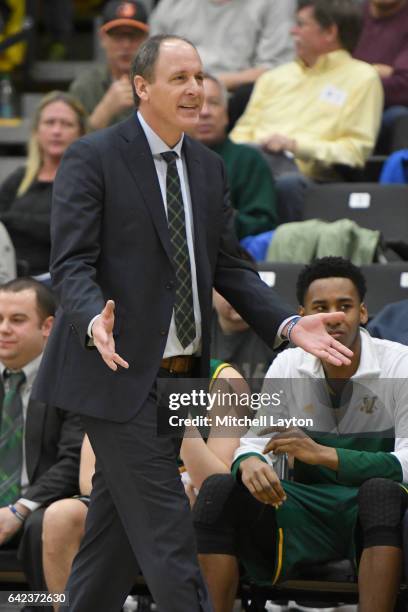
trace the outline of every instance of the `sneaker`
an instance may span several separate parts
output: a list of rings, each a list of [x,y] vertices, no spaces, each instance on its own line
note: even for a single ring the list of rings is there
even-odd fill
[[[265,610],[269,612],[289,612],[290,608],[286,605],[275,604],[273,601],[267,601],[265,606]]]

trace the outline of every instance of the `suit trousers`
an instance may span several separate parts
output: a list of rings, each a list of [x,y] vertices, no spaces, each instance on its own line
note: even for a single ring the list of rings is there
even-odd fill
[[[45,508],[42,507],[30,513],[24,523],[23,529],[18,532],[13,538],[0,547],[0,552],[3,550],[9,550],[14,551],[22,566],[30,589],[34,591],[46,591],[47,589],[43,572],[42,555],[42,533],[43,519]],[[24,612],[40,612],[40,610],[53,610],[52,606],[24,606]]]
[[[129,422],[119,423],[82,416],[83,423],[96,455],[96,466],[85,534],[67,585],[70,601],[69,610],[73,612],[88,612],[93,609],[102,612],[118,612],[132,587],[140,568],[160,612],[211,612],[212,608],[198,564],[196,546],[190,508],[178,471],[177,458],[181,440],[157,436],[158,401],[154,385],[143,406]]]

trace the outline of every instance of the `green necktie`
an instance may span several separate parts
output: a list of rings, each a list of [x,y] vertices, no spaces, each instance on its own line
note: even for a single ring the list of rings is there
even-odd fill
[[[177,281],[175,306],[174,307],[177,336],[184,349],[195,339],[196,333],[194,314],[191,269],[186,233],[185,215],[179,176],[176,163],[178,156],[173,150],[160,154],[167,164],[166,187],[168,227],[171,241]]]
[[[23,371],[16,372],[12,372],[5,370],[4,374],[5,388],[5,393],[2,406],[0,438],[0,506],[4,506],[15,501],[20,496],[21,482],[22,461],[23,415],[23,406],[20,391],[21,386],[25,381],[26,377]]]

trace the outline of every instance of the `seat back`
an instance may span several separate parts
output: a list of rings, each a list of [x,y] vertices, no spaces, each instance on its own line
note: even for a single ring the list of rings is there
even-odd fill
[[[384,265],[380,264],[374,264],[361,266],[361,270],[367,282],[367,293],[365,301],[370,317],[375,315],[388,304],[408,298],[408,262],[396,262]]]
[[[257,264],[257,268],[262,279],[271,287],[291,306],[296,309],[297,305],[296,292],[296,283],[300,270],[304,267],[303,264],[289,263],[262,262]]]
[[[388,264],[374,264],[361,266],[361,270],[367,281],[367,292],[365,300],[370,317],[374,316],[385,306],[391,302],[408,299],[408,262],[396,262]],[[263,262],[257,265],[261,278],[270,286],[290,305],[295,309],[297,308],[296,283],[300,271],[304,264]]]
[[[22,166],[26,163],[26,158],[19,156],[0,156],[0,187],[8,177],[11,174],[18,168]]]
[[[383,185],[372,183],[338,183],[334,184],[318,185],[309,188],[306,193],[304,211],[304,220],[318,218],[331,222],[344,218],[351,219],[362,227],[375,230],[380,230],[385,240],[389,241],[396,240],[408,241],[408,185]]]

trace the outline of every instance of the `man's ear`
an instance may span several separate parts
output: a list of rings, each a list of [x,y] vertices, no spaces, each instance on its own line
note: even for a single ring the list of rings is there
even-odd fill
[[[305,314],[305,312],[304,307],[299,305],[298,308],[298,314],[303,317]]]
[[[53,326],[54,318],[53,316],[48,316],[43,322],[41,327],[43,334],[44,338],[48,338],[51,332],[52,326]]]
[[[147,101],[149,98],[148,83],[149,82],[140,75],[136,75],[133,81],[136,92],[138,96],[141,101]]]
[[[326,39],[329,43],[333,44],[334,43],[339,43],[339,39],[338,26],[335,24],[333,24],[325,28],[325,33]]]
[[[366,324],[368,321],[368,311],[366,305],[363,303],[361,303],[360,308],[360,323],[362,324]]]

